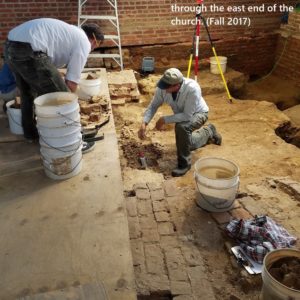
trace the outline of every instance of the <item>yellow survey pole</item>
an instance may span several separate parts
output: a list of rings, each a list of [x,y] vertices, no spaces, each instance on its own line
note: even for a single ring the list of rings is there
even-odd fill
[[[191,67],[193,58],[193,53],[191,53],[190,56],[188,65],[187,78],[191,77],[190,76]]]
[[[212,50],[216,59],[218,68],[221,75],[221,77],[223,81],[227,94],[228,97],[230,102],[232,103],[232,98],[230,92],[228,88],[227,83],[224,76],[222,69],[220,65],[219,59],[218,57],[215,49],[213,45],[212,47]]]

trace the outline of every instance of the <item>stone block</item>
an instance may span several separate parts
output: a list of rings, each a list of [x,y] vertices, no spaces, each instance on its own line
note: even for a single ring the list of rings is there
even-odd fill
[[[157,229],[143,229],[142,234],[142,238],[143,242],[158,242],[160,241],[160,237],[158,233]]]
[[[170,235],[174,234],[174,228],[172,223],[170,222],[160,222],[156,225],[158,226],[158,231],[160,235]]]
[[[138,217],[128,217],[128,221],[129,233],[130,239],[136,239],[140,237],[141,237],[141,229]]]
[[[108,85],[110,86],[123,87],[127,87],[132,88],[137,86],[137,81],[135,77],[134,72],[133,70],[120,70],[122,71],[114,72],[109,72],[107,73],[107,77]]]
[[[212,218],[219,224],[229,223],[231,219],[231,215],[227,212],[213,212],[215,213],[211,213]]]
[[[188,277],[187,275],[185,262],[180,248],[171,248],[167,249],[164,249],[166,263],[170,280],[177,281],[188,281]]]
[[[204,271],[205,271],[204,262],[200,252],[196,246],[195,246],[191,243],[185,243],[185,244],[181,246],[181,249],[186,265],[190,267],[199,266],[201,266],[203,270]]]
[[[197,299],[202,300],[206,300],[208,299],[213,300],[216,298],[215,297],[212,286],[207,277],[207,272],[204,271],[202,267],[198,266],[194,267],[189,267],[187,270],[193,291],[193,296]]]
[[[142,230],[149,229],[156,229],[157,231],[157,224],[154,218],[154,215],[146,215],[148,216],[143,216],[139,217],[139,221],[140,227]]]
[[[150,199],[150,193],[148,189],[137,189],[136,192],[136,198],[140,200],[145,200]]]
[[[147,183],[147,185],[150,191],[153,191],[162,189],[162,183],[160,182],[151,182]]]
[[[174,235],[172,236],[168,235],[164,235],[160,237],[160,244],[162,248],[166,251],[166,250],[174,248],[178,248],[179,246],[179,242],[176,236]]]
[[[188,277],[185,265],[181,265],[175,262],[171,264],[167,264],[167,268],[170,280],[175,281],[184,281],[188,282]]]
[[[132,239],[130,242],[132,254],[133,261],[133,265],[135,266],[144,265],[145,263],[145,259],[143,242],[139,239]]]
[[[179,247],[177,248],[172,248],[165,250],[165,255],[167,264],[177,263],[180,264],[184,264],[185,262],[183,256],[183,255],[180,248]]]
[[[142,264],[134,266],[134,273],[136,278],[142,277],[141,278],[147,274],[145,263],[144,261],[144,264]]]
[[[178,194],[178,190],[176,184],[174,180],[168,180],[164,182],[163,185],[165,192],[166,196],[170,197],[171,196],[176,196]]]
[[[255,215],[263,215],[267,213],[266,209],[263,208],[261,204],[257,201],[255,201],[252,197],[248,196],[249,197],[245,197],[240,200],[242,204],[247,211],[254,216]]]
[[[152,292],[158,294],[169,294],[170,292],[170,283],[168,278],[169,277],[163,274],[156,275],[152,274],[147,274],[146,278],[147,288]]]
[[[167,211],[168,212],[169,210],[167,202],[164,200],[160,200],[162,201],[153,201],[152,204],[154,213],[155,212]]]
[[[127,197],[126,199],[126,203],[127,215],[130,217],[136,217],[137,215],[136,197]]]
[[[135,190],[135,191],[139,189],[144,189],[148,190],[148,187],[146,183],[135,183],[133,186],[133,190]]]
[[[145,244],[144,247],[145,251],[146,267],[148,273],[160,275],[161,274],[165,274],[165,270],[164,257],[162,251],[162,250],[159,245],[160,244]]]
[[[178,196],[170,196],[166,198],[167,203],[172,215],[175,214],[179,213],[180,214],[184,213],[187,207],[187,201],[183,198],[185,197],[180,196],[176,195]],[[194,210],[196,211],[199,209],[197,208]],[[188,212],[191,213],[191,211]]]
[[[137,293],[139,295],[149,297],[150,295],[150,293],[148,283],[144,278],[145,275],[141,276],[140,278],[139,274],[138,276],[136,276],[135,281]],[[135,275],[137,275],[138,273],[135,272]]]
[[[111,104],[114,105],[124,106],[126,103],[126,99],[122,98],[118,98],[120,99],[111,99]]]
[[[154,213],[156,221],[159,222],[166,222],[170,221],[170,217],[168,212],[156,212]]]
[[[152,204],[150,199],[146,200],[138,200],[137,203],[137,210],[139,215],[142,216],[152,215],[153,213],[152,208]]]
[[[152,201],[156,201],[163,200],[165,196],[164,193],[163,189],[158,189],[156,190],[152,190],[150,191],[151,195],[151,197]]]
[[[231,214],[233,218],[238,219],[248,219],[252,218],[251,214],[246,210],[242,208],[236,208],[238,209],[234,209],[230,211]]]
[[[192,293],[191,286],[188,282],[180,281],[170,281],[171,294],[174,295],[191,295]],[[206,298],[209,299],[211,298]]]

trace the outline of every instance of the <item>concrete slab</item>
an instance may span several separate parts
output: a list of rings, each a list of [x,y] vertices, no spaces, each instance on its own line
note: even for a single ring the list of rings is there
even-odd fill
[[[29,170],[25,173],[13,172],[0,175],[0,270],[0,299],[13,299],[71,287],[98,282],[102,283],[109,299],[136,299],[134,284],[133,266],[129,241],[128,227],[123,195],[123,186],[121,175],[117,142],[113,119],[99,131],[105,135],[104,140],[96,142],[96,148],[83,156],[83,169],[79,175],[64,181],[54,181],[46,177],[43,170]],[[19,153],[30,153],[22,145],[18,147],[12,143],[5,143],[7,150],[0,152],[0,161],[8,163],[5,151],[10,153],[9,161],[18,160]],[[102,93],[108,94],[105,69],[101,69],[101,79],[105,88]],[[29,165],[23,165],[25,171]],[[37,145],[30,146],[38,149]]]
[[[55,291],[37,294],[32,296],[28,296],[17,299],[20,300],[63,300],[67,299],[86,300],[106,300],[108,299],[104,288],[101,284],[95,283],[93,284],[87,284],[80,286],[72,287],[68,289],[63,289]]]

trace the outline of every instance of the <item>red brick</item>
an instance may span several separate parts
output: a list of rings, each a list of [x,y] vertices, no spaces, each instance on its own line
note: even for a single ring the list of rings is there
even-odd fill
[[[252,215],[246,210],[242,208],[236,208],[238,209],[234,209],[231,211],[230,212],[233,218],[240,219],[248,219],[252,218]]]

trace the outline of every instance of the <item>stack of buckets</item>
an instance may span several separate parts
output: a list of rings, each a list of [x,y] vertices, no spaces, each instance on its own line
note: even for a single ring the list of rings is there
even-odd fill
[[[78,99],[78,95],[66,92],[57,92],[53,93],[50,93],[40,96],[34,100],[37,125],[40,138],[40,151],[43,162],[44,169],[47,176],[56,180],[69,178],[75,176],[81,171],[82,163],[82,140],[79,109]]]

